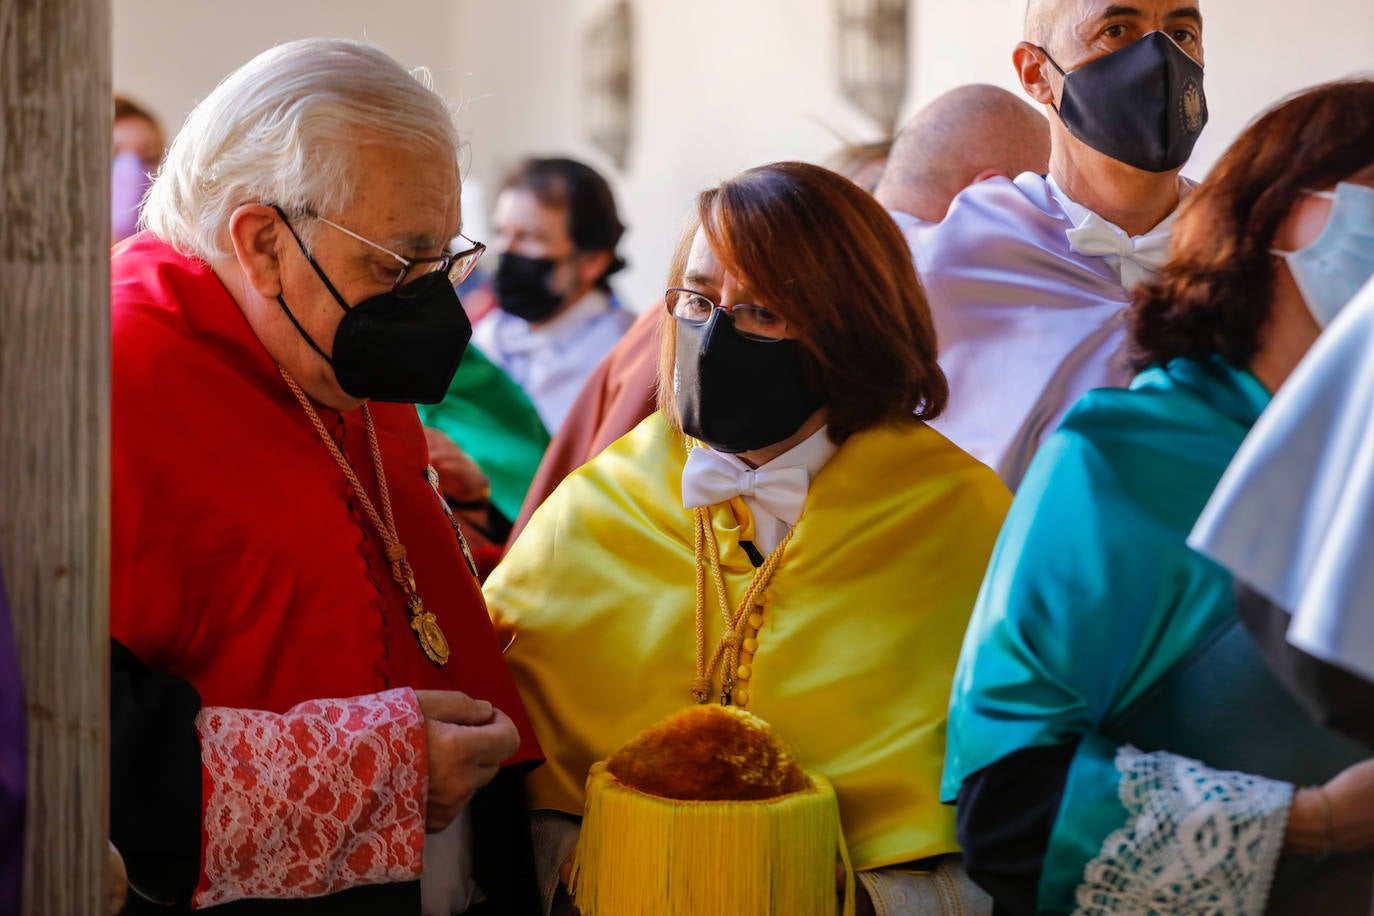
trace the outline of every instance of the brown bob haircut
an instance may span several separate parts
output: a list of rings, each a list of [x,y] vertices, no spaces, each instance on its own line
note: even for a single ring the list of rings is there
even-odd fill
[[[948,397],[947,382],[938,364],[934,323],[908,247],[893,220],[871,196],[841,175],[819,166],[797,162],[779,162],[751,169],[698,195],[695,215],[677,247],[667,286],[681,286],[696,230],[700,227],[723,268],[748,286],[761,305],[783,317],[804,349],[808,377],[827,409],[830,438],[837,443],[862,430],[910,416],[929,421],[942,413]],[[664,312],[659,390],[660,407],[676,426],[673,385],[676,321]]]
[[[1169,260],[1158,278],[1137,288],[1130,316],[1134,365],[1140,369],[1180,357],[1203,360],[1215,354],[1244,369],[1258,353],[1271,310],[1271,289],[1278,260],[1270,253],[1278,227],[1306,190],[1326,188],[1374,164],[1374,80],[1348,80],[1321,85],[1298,94],[1266,112],[1240,135],[1206,179],[1186,199],[1170,241]]]

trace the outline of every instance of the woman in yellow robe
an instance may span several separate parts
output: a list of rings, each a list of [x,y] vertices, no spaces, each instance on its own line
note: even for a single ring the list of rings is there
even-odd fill
[[[947,401],[932,321],[904,239],[887,214],[857,186],[825,169],[796,162],[754,168],[702,194],[670,273],[662,333],[661,410],[567,479],[537,513],[487,584],[485,595],[549,761],[528,781],[533,808],[580,816],[587,770],[651,724],[694,702],[732,702],[766,719],[808,768],[823,774],[836,789],[844,833],[866,898],[894,903],[912,892],[910,872],[936,869],[974,896],[958,872],[952,812],[938,800],[951,678],[969,615],[1010,495],[994,474],[925,425]],[[564,829],[562,842],[542,843],[551,875],[572,845]]]

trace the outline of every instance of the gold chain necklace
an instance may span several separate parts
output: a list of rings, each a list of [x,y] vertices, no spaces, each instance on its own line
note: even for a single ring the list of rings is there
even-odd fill
[[[707,507],[694,508],[694,548],[696,572],[695,617],[696,641],[696,675],[689,686],[694,703],[703,704],[709,701],[714,674],[724,658],[720,705],[747,705],[750,698],[749,689],[753,656],[757,648],[757,634],[763,623],[764,593],[795,530],[794,525],[755,572],[749,587],[736,610],[732,611],[720,566],[719,551]],[[717,600],[721,610],[725,629],[709,660],[706,655],[706,554],[708,550]]]
[[[316,431],[329,450],[383,542],[393,578],[406,597],[406,609],[410,617],[410,624],[422,650],[429,660],[440,667],[447,663],[451,653],[449,645],[435,615],[425,609],[416,588],[414,574],[397,532],[375,427],[367,404],[363,404],[361,408],[374,471],[382,504],[382,514],[378,512],[359,480],[350,463],[326,428],[307,396],[286,370],[279,365],[278,370],[309,417]]]

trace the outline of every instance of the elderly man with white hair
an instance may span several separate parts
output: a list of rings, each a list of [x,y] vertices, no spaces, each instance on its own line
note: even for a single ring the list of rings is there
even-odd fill
[[[424,81],[370,45],[307,39],[268,50],[230,76],[194,110],[169,152],[143,213],[146,229],[113,252],[112,505],[112,837],[128,863],[132,912],[174,913],[223,904],[225,913],[524,913],[537,908],[519,775],[541,755],[491,627],[466,547],[445,510],[413,405],[442,398],[472,332],[454,290],[483,248],[461,238],[456,132],[447,108]]]

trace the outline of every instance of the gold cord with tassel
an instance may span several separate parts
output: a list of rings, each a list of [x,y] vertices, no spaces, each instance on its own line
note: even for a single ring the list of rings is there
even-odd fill
[[[741,651],[746,639],[746,631],[752,629],[756,635],[761,619],[751,621],[757,614],[756,607],[762,607],[762,596],[781,562],[782,556],[795,530],[794,526],[755,572],[749,587],[738,607],[732,611],[720,564],[719,550],[707,507],[694,508],[694,547],[696,570],[695,626],[696,634],[696,671],[689,690],[695,703],[702,704],[709,701],[714,675],[724,658],[720,703],[727,705],[736,702],[747,706],[748,694],[735,698],[737,682],[748,682],[752,668],[742,677]],[[706,577],[707,553],[713,577],[713,582],[724,625],[724,631],[709,659],[706,654]]]
[[[317,433],[329,451],[383,542],[385,555],[393,578],[404,594],[411,627],[424,654],[434,665],[443,666],[449,659],[451,650],[434,613],[425,609],[417,590],[413,571],[396,527],[378,440],[371,413],[365,402],[361,407],[370,454],[382,507],[381,514],[374,506],[347,458],[328,431],[308,397],[290,374],[280,364],[277,369],[305,411]]]

